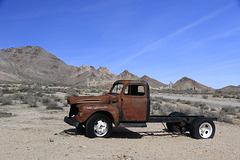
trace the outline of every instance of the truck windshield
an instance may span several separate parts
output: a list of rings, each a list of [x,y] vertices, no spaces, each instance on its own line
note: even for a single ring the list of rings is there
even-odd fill
[[[116,94],[120,94],[121,91],[123,87],[123,84],[121,83],[117,84],[115,84],[112,89],[110,93]]]

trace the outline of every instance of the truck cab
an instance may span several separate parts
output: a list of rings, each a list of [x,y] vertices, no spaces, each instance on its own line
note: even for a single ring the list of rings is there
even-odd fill
[[[147,122],[151,123],[162,122],[166,122],[168,127],[169,131],[188,131],[193,132],[194,128],[193,122],[197,119],[201,119],[201,121],[206,122],[207,125],[203,126],[204,130],[207,130],[206,134],[205,137],[200,135],[200,133],[196,133],[195,138],[213,138],[215,131],[215,126],[211,119],[203,119],[205,117],[193,116],[186,116],[185,114],[181,113],[174,112],[168,116],[150,116],[150,92],[148,83],[144,81],[136,80],[119,80],[114,83],[109,92],[110,93],[100,96],[67,97],[67,102],[71,105],[69,115],[64,118],[65,122],[76,127],[80,131],[84,131],[88,137],[110,137],[112,129],[112,124],[116,127],[147,127]],[[211,129],[211,134],[208,130]]]
[[[116,104],[118,106],[120,114],[119,117],[119,123],[124,122],[146,122],[148,118],[150,110],[150,98],[149,87],[147,83],[143,81],[116,81],[110,91],[109,94],[117,97],[118,101]]]

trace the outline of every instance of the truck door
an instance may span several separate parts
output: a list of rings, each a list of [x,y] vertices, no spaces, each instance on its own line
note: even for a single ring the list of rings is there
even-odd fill
[[[146,121],[147,113],[147,101],[146,86],[142,84],[127,84],[123,89],[121,97],[122,105],[122,111],[123,121]]]

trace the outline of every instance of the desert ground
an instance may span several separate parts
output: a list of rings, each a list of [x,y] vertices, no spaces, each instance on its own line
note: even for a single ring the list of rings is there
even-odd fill
[[[44,107],[32,108],[25,104],[19,104],[15,105],[11,105],[1,106],[1,111],[12,113],[12,117],[4,117],[0,118],[0,132],[1,136],[0,145],[0,160],[11,159],[38,159],[42,160],[49,159],[126,159],[130,160],[147,159],[226,159],[240,159],[240,140],[239,136],[240,130],[239,126],[216,121],[216,130],[215,137],[212,139],[197,140],[190,137],[188,133],[184,134],[185,135],[169,133],[161,123],[157,124],[148,124],[148,128],[114,128],[113,132],[111,137],[106,139],[102,138],[97,138],[91,139],[77,132],[75,128],[64,123],[63,120],[64,116],[68,114],[69,108],[66,107],[62,110],[48,110]]]
[[[110,138],[95,138],[91,139],[80,133],[73,127],[63,122],[63,118],[68,115],[69,107],[66,102],[66,96],[94,95],[105,94],[107,90],[100,88],[77,88],[58,86],[50,86],[14,84],[10,85],[2,84],[0,87],[0,160],[13,159],[38,159],[42,160],[49,159],[105,159],[116,160],[167,159],[233,159],[240,160],[240,140],[239,136],[240,130],[240,104],[239,95],[227,95],[219,94],[215,96],[212,94],[158,94],[152,95],[151,104],[151,114],[166,115],[174,111],[182,112],[191,115],[195,115],[202,114],[208,117],[217,117],[215,138],[211,139],[196,140],[190,137],[189,133],[182,134],[172,133],[168,132],[164,125],[160,123],[153,124],[149,123],[147,128],[113,128],[113,132]]]

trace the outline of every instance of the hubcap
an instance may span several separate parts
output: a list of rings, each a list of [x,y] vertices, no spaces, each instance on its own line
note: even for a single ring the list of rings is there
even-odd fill
[[[212,128],[211,124],[210,124],[206,122],[204,123],[202,123],[199,128],[199,133],[202,138],[209,138],[212,134],[213,129]]]
[[[96,136],[101,137],[107,134],[108,130],[108,124],[103,120],[97,120],[94,125],[94,132]]]

